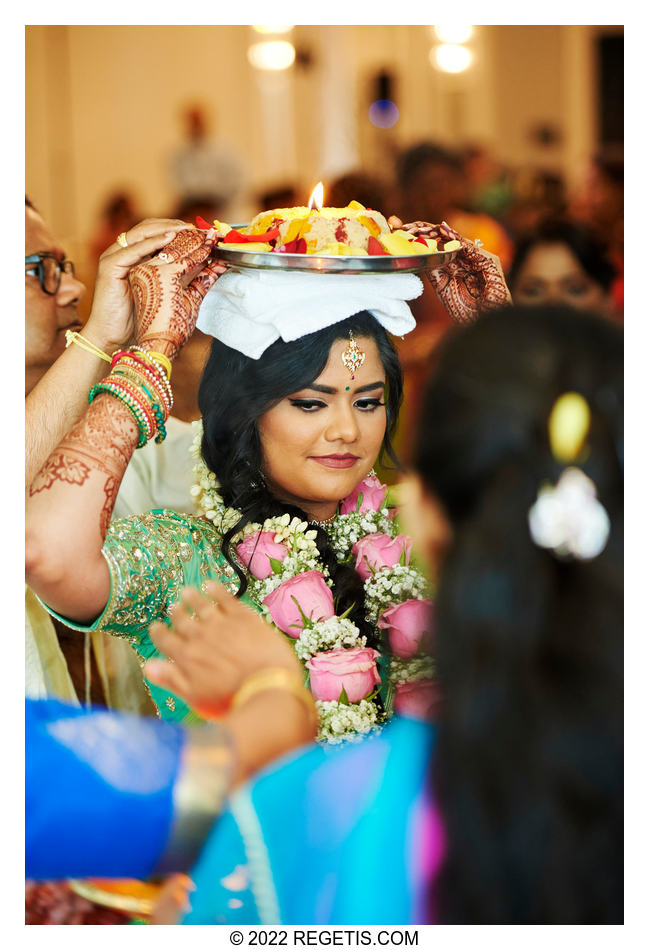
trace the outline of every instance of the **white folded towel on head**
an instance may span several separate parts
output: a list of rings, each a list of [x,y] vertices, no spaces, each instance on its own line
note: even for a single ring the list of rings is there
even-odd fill
[[[401,336],[415,328],[415,320],[406,301],[420,296],[423,291],[422,281],[415,274],[375,274],[363,275],[265,271],[252,269],[245,271],[230,270],[218,279],[207,294],[201,306],[197,322],[198,329],[256,360],[277,338],[289,342],[343,320],[363,310],[368,310],[389,333]]]

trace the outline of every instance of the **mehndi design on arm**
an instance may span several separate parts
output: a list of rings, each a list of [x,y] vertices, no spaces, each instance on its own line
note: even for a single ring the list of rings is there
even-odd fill
[[[90,468],[86,463],[72,456],[68,456],[61,452],[51,455],[35,478],[29,490],[29,496],[32,497],[41,491],[49,489],[54,482],[58,480],[71,484],[82,485],[87,479],[90,473]]]
[[[102,487],[103,502],[99,517],[99,528],[103,539],[106,534],[122,477],[137,442],[138,432],[130,411],[116,400],[106,395],[100,395],[49,458],[30,487],[30,496],[51,488],[57,482],[82,486],[97,472],[105,476]]]

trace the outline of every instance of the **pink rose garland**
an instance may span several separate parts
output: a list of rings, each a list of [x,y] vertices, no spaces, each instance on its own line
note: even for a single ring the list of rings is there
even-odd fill
[[[325,582],[323,574],[315,569],[291,578],[282,583],[264,599],[263,603],[268,607],[273,621],[280,630],[297,639],[304,627],[304,620],[302,614],[314,622],[331,618],[335,613],[332,591]]]
[[[430,599],[411,599],[404,602],[390,607],[381,614],[377,622],[377,626],[388,631],[390,645],[393,653],[400,658],[411,658],[419,651],[424,635],[426,639],[426,646],[430,648],[433,628],[433,605]]]
[[[368,695],[381,682],[376,663],[379,653],[374,648],[358,648],[344,650],[335,650],[317,654],[307,661],[306,666],[310,673],[311,691],[317,700],[328,701],[338,701],[344,688],[350,703],[358,702]]]
[[[375,476],[366,476],[347,497],[340,502],[340,515],[353,513],[357,511],[361,514],[371,511],[379,511],[384,505],[387,494],[387,487]],[[358,499],[361,493],[363,497],[359,508]]]
[[[440,700],[439,683],[434,680],[420,680],[403,684],[396,687],[394,702],[394,711],[398,714],[421,720],[430,721],[435,715]]]
[[[408,536],[400,534],[393,539],[389,535],[377,532],[364,537],[352,546],[352,552],[356,558],[354,567],[365,581],[374,573],[385,567],[392,567],[399,564],[405,551],[405,565],[409,564],[412,542]]]
[[[265,579],[273,573],[270,558],[283,562],[289,552],[285,545],[274,541],[275,536],[272,532],[260,531],[248,534],[236,547],[238,557],[256,579]]]

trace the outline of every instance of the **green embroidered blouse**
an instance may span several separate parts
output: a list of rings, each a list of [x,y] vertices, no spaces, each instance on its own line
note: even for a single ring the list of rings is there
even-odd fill
[[[220,551],[221,536],[210,522],[202,518],[165,509],[157,509],[145,514],[111,522],[102,551],[110,570],[111,586],[109,600],[102,614],[89,626],[80,625],[47,609],[67,625],[79,631],[101,631],[127,639],[135,650],[141,663],[161,655],[148,635],[149,625],[156,620],[170,624],[168,609],[179,600],[182,587],[189,586],[200,587],[208,579],[219,581],[235,593],[239,586],[236,574]],[[203,721],[179,698],[144,679],[145,683],[162,719],[182,723],[194,723]],[[259,611],[261,607],[245,594],[242,601]]]

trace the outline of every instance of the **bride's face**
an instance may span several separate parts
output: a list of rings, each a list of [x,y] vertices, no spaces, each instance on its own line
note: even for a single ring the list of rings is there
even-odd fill
[[[259,418],[258,425],[263,455],[263,470],[267,483],[277,497],[301,507],[315,520],[323,520],[333,514],[339,501],[346,496],[371,469],[380,451],[386,428],[385,389],[386,376],[375,341],[371,338],[359,337],[356,342],[366,359],[353,378],[342,361],[342,355],[349,346],[349,340],[334,341],[324,371],[310,386],[288,396]]]

